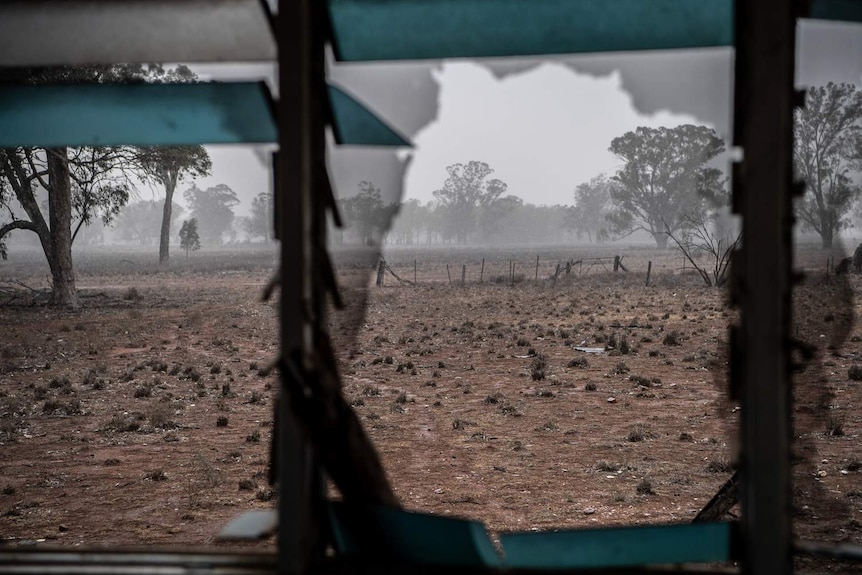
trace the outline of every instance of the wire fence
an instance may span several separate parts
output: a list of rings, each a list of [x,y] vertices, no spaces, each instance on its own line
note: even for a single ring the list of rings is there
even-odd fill
[[[418,259],[413,259],[412,266],[402,263],[394,265],[381,256],[377,264],[376,286],[381,287],[387,285],[416,286],[422,284],[447,284],[451,286],[461,286],[481,284],[513,285],[526,281],[555,283],[560,280],[607,273],[635,274],[643,276],[645,285],[649,285],[653,268],[652,260],[643,261],[643,265],[629,266],[623,256],[584,257],[561,260],[557,258],[543,258],[537,254],[534,260],[526,262],[522,259],[483,258],[469,263],[452,263],[438,262],[420,263]]]

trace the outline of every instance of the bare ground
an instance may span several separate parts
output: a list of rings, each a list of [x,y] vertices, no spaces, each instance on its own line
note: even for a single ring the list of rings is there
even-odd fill
[[[381,453],[397,493],[407,508],[481,519],[494,531],[621,524],[688,522],[732,473],[737,410],[724,391],[726,325],[735,318],[720,290],[703,288],[676,256],[638,251],[626,258],[629,274],[597,270],[549,281],[556,259],[547,257],[534,281],[535,254],[490,254],[481,285],[476,282],[480,255],[437,253],[398,253],[390,259],[401,277],[412,279],[412,260],[419,259],[418,286],[399,285],[390,276],[385,287],[371,289],[367,317],[358,325],[333,316],[333,332],[341,353],[344,390]],[[230,518],[247,509],[273,506],[273,493],[266,481],[275,377],[261,374],[277,353],[276,308],[259,300],[271,270],[265,257],[259,265],[179,264],[170,272],[127,263],[83,265],[79,277],[86,307],[77,313],[48,309],[25,290],[0,310],[0,534],[7,542],[42,541],[65,545],[207,545]],[[800,463],[796,465],[799,535],[838,541],[861,541],[862,457],[859,452],[861,382],[849,377],[859,359],[861,331],[844,318],[860,278],[825,279],[819,270],[798,293],[798,336],[819,346],[819,356],[796,380]],[[341,279],[362,285],[370,273],[341,262]],[[14,278],[38,288],[38,272],[13,266]],[[530,278],[508,286],[508,260],[521,258],[515,269]],[[644,287],[646,259],[654,259],[652,285]],[[469,261],[468,286],[458,286],[463,261]],[[608,348],[598,355],[574,350],[580,346]],[[813,253],[810,268],[820,269],[821,254]]]

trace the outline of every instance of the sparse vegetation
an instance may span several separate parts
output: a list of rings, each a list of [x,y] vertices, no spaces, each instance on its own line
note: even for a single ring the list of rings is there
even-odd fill
[[[621,362],[616,364],[614,368],[612,369],[611,373],[619,375],[629,373],[630,369],[625,363]]]
[[[634,443],[643,441],[651,437],[651,433],[643,426],[637,425],[632,428],[628,433],[626,438],[630,442]]]
[[[257,491],[254,497],[259,501],[264,502],[268,502],[273,500],[277,494],[275,490],[271,488],[265,488]]]
[[[559,427],[558,424],[552,421],[549,421],[536,428],[536,431],[545,432],[555,431],[559,431]]]
[[[737,319],[720,292],[701,287],[688,271],[679,274],[681,258],[638,248],[626,255],[629,274],[586,270],[548,280],[557,263],[541,252],[539,279],[533,282],[535,260],[517,262],[529,281],[513,287],[488,282],[509,263],[488,259],[481,285],[474,252],[454,250],[468,264],[466,287],[439,284],[442,259],[451,255],[443,245],[433,250],[434,264],[419,259],[419,286],[399,286],[388,275],[386,289],[368,289],[369,306],[358,327],[348,312],[328,315],[343,393],[379,452],[399,497],[408,507],[474,517],[477,502],[499,502],[492,529],[510,524],[513,517],[528,517],[544,529],[658,520],[663,506],[685,522],[733,472],[729,431],[740,416],[718,391],[727,361],[723,347],[727,324]],[[9,537],[55,532],[69,492],[87,503],[94,493],[106,493],[131,515],[154,496],[170,503],[147,514],[148,531],[118,515],[116,538],[138,536],[142,544],[158,543],[168,537],[183,545],[206,524],[242,506],[269,507],[276,496],[268,481],[274,398],[280,384],[277,377],[258,378],[278,358],[278,309],[257,299],[271,272],[271,262],[255,271],[223,267],[226,273],[208,274],[197,267],[211,256],[205,250],[151,274],[133,254],[126,274],[115,278],[87,268],[94,287],[82,290],[85,308],[77,312],[14,304],[4,308],[4,340],[0,347],[0,435],[6,471],[0,513],[20,513],[8,524]],[[811,299],[794,319],[801,339],[818,345],[816,360],[794,376],[802,390],[824,378],[834,394],[802,414],[804,438],[816,449],[815,476],[808,465],[796,465],[797,476],[829,487],[825,494],[853,507],[862,501],[862,467],[853,448],[859,422],[853,411],[862,389],[852,377],[858,345],[827,347],[843,317],[840,309],[822,332],[804,323],[805,313],[820,325],[830,312],[827,299]],[[113,536],[84,513],[72,527],[75,543],[90,544]],[[346,286],[366,273],[346,250],[335,262]],[[396,249],[389,265],[403,278],[412,279],[412,257]],[[145,297],[138,303],[121,299],[130,281]],[[647,253],[654,260],[651,286],[643,288]],[[352,287],[344,288],[348,308],[359,301]],[[857,533],[846,521],[827,526]],[[32,453],[46,453],[44,467],[34,460]],[[479,483],[491,496],[470,491]],[[81,476],[92,489],[78,489]],[[596,255],[612,247],[595,245]]]
[[[166,481],[169,478],[163,469],[159,469],[146,473],[143,479],[151,481],[156,482]]]
[[[146,416],[149,422],[152,427],[158,429],[171,429],[176,427],[176,425],[171,419],[173,411],[167,404],[160,402],[155,402],[149,405]]]
[[[845,426],[845,418],[841,415],[834,413],[830,413],[827,417],[825,435],[832,437],[841,437],[845,435],[844,424]]]
[[[140,423],[137,418],[126,415],[114,415],[111,419],[102,426],[102,431],[129,432],[134,432],[140,430]]]
[[[142,299],[141,295],[135,287],[129,287],[123,294],[123,299],[127,301],[138,301]]]
[[[508,403],[502,403],[504,404],[499,404],[497,410],[500,414],[513,417],[518,417],[522,415],[521,413],[515,406]]]
[[[618,464],[605,461],[599,461],[595,467],[596,471],[603,472],[615,473],[620,470],[622,466]]]
[[[49,380],[48,384],[48,388],[53,389],[67,389],[71,388],[71,382],[67,376],[62,376],[58,377],[53,377]]]
[[[148,398],[152,397],[153,391],[153,386],[146,384],[137,387],[132,395],[136,398]]]
[[[732,463],[728,461],[723,459],[713,460],[708,463],[706,467],[706,471],[710,473],[721,473],[725,474],[732,473],[735,468]]]
[[[182,370],[182,374],[181,379],[186,379],[190,380],[194,382],[199,382],[201,378],[200,374],[196,367],[192,366],[189,366]]]
[[[651,480],[647,478],[643,478],[637,485],[636,490],[637,494],[642,495],[654,495],[655,493]]]
[[[633,374],[629,376],[629,380],[634,383],[641,386],[646,387],[651,387],[652,382],[649,378],[639,375]]]
[[[667,333],[663,338],[662,343],[667,346],[676,346],[681,345],[681,336],[679,332],[675,330]]]
[[[533,381],[541,381],[545,379],[547,366],[546,359],[544,354],[536,354],[531,361],[530,368],[531,377]]]
[[[362,391],[362,395],[368,397],[376,397],[382,395],[381,389],[377,386],[373,386],[369,385],[364,387]]]
[[[455,430],[462,430],[467,428],[467,427],[476,425],[476,423],[459,418],[455,418],[452,423],[452,428]]]
[[[630,353],[631,349],[629,345],[627,337],[624,334],[620,339],[619,346],[619,350],[621,354],[626,355]]]

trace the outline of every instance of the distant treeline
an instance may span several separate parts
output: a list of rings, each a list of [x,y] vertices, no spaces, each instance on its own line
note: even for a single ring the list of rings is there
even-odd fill
[[[409,200],[402,205],[384,241],[388,244],[398,245],[471,243],[494,244],[555,244],[570,243],[582,236],[572,227],[569,215],[572,207],[563,205],[539,206],[527,203],[515,196],[507,196],[503,206],[479,207],[475,213],[476,224],[462,234],[455,229],[450,218],[451,208],[433,201],[423,205],[417,200]]]
[[[568,205],[538,206],[527,203],[515,195],[504,195],[508,185],[499,180],[484,180],[492,171],[486,163],[473,161],[466,164],[456,164],[448,167],[449,177],[442,188],[434,192],[435,199],[425,204],[413,198],[399,205],[384,202],[380,189],[370,182],[360,182],[358,195],[339,200],[339,208],[346,225],[344,229],[332,231],[336,243],[352,243],[369,244],[379,242],[401,245],[432,244],[502,243],[515,244],[544,244],[567,243],[584,235],[584,229],[577,225],[575,210]],[[588,231],[592,240],[594,235]]]

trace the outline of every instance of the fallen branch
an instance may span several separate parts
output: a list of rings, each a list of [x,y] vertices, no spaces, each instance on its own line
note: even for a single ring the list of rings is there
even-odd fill
[[[41,298],[47,299],[50,298],[50,290],[43,288],[34,288],[19,280],[3,280],[3,283],[9,284],[16,287],[8,288],[0,288],[0,293],[11,297],[0,305],[4,307],[10,305],[16,300],[22,297],[22,293],[28,293],[31,305]]]
[[[389,271],[392,276],[403,285],[415,285],[413,281],[403,279],[397,275],[394,271],[385,260],[382,260],[384,268]]]
[[[6,280],[6,283],[12,284],[25,289],[33,293],[44,293],[45,291],[44,289],[40,289],[34,288],[30,286],[19,280]]]

